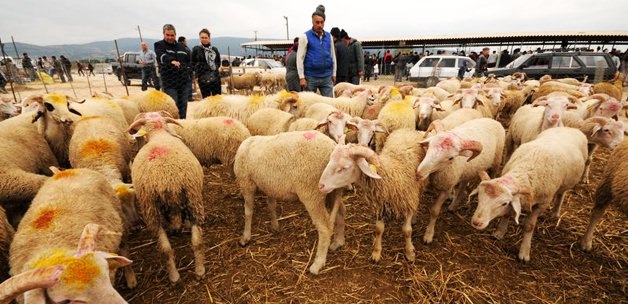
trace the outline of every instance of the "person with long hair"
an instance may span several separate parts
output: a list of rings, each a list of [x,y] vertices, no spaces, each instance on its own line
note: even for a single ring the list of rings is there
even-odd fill
[[[204,28],[199,33],[200,45],[194,46],[192,53],[191,63],[195,73],[202,96],[204,98],[208,96],[217,95],[221,94],[221,80],[219,70],[221,63],[220,53],[216,47],[211,45],[210,34],[208,29]]]

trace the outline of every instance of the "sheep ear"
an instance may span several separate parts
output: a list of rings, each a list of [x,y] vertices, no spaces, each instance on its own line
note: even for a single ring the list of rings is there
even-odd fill
[[[432,108],[438,111],[445,111],[439,103],[434,103],[436,104],[432,105]]]
[[[369,165],[365,158],[360,157],[356,161],[359,169],[366,175],[372,178],[377,179],[381,179],[382,177],[376,173],[377,168],[376,165]]]
[[[62,171],[57,167],[55,166],[50,166],[49,168],[50,170],[53,174],[57,174],[58,173]]]
[[[519,224],[519,218],[521,214],[521,205],[519,197],[515,196],[511,202],[511,208],[512,206],[514,213],[515,211],[515,216],[514,221],[515,219],[516,224]]]
[[[358,124],[355,122],[351,120],[349,120],[348,122],[347,120],[345,127],[349,129],[354,130],[354,131],[358,129]]]
[[[532,104],[533,107],[542,106],[546,106],[547,104],[547,96],[542,96],[544,97],[540,97],[533,101]]]
[[[430,138],[422,140],[419,144],[422,145],[420,146],[427,150],[429,147],[429,145],[431,138]]]
[[[102,257],[108,262],[109,266],[109,267],[114,269],[126,266],[131,264],[132,262],[133,261],[123,256],[113,254],[101,251],[95,251],[96,254]]]
[[[379,120],[376,120],[372,121],[375,127],[374,132],[376,132],[385,133],[386,131],[383,127],[380,121]]]
[[[570,103],[567,105],[567,109],[578,109],[578,106],[572,103]]]
[[[467,205],[469,204],[473,196],[478,195],[479,187],[479,186],[475,188],[468,196],[467,201]]]
[[[460,155],[470,157],[467,159],[467,163],[468,162],[472,160],[480,154],[483,148],[481,143],[479,141],[469,140],[464,140],[462,144],[462,150],[460,151]]]
[[[490,180],[490,177],[486,171],[480,171],[478,174],[482,181]]]

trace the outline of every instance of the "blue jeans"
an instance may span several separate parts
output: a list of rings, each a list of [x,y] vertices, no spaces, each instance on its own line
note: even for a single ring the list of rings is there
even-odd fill
[[[333,82],[331,77],[321,77],[323,78],[306,76],[307,86],[306,90],[309,91],[316,92],[317,89],[319,89],[322,96],[333,97]]]
[[[153,86],[156,90],[160,90],[160,86],[159,81],[157,77],[156,72],[154,67],[145,67],[143,68],[142,69],[142,79],[141,90],[143,91],[147,90],[148,82],[148,81],[150,77]]]
[[[190,89],[186,82],[178,86],[180,87],[172,88],[168,87],[164,88],[164,92],[173,98],[179,111],[179,119],[185,119],[187,111],[188,97],[190,94]]]

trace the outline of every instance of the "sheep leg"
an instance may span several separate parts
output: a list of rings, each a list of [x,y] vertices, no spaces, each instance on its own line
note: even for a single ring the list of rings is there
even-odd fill
[[[334,239],[333,239],[329,249],[333,251],[341,247],[345,244],[345,222],[344,218],[345,218],[346,209],[342,199],[339,195],[336,199],[338,204],[338,211],[336,217],[335,225],[334,230]]]
[[[530,250],[532,237],[534,232],[536,223],[539,215],[546,207],[539,205],[532,207],[532,211],[527,218],[524,227],[524,233],[518,256],[519,260],[526,262],[530,262]]]
[[[415,247],[413,246],[412,239],[412,219],[414,215],[414,212],[410,211],[405,215],[405,219],[404,223],[402,227],[402,231],[404,235],[405,239],[405,245],[406,257],[408,261],[414,261],[415,259]]]
[[[267,199],[267,205],[271,218],[271,229],[274,233],[279,231],[279,225],[277,217],[276,208],[277,204],[276,199],[268,198]]]
[[[604,179],[601,184],[597,188],[595,200],[595,204],[591,212],[591,217],[588,225],[587,230],[581,240],[581,248],[585,251],[589,251],[592,249],[592,245],[593,235],[595,230],[595,226],[601,221],[606,210],[610,204],[612,200],[610,181]]]
[[[494,237],[498,240],[502,240],[505,235],[506,232],[509,225],[510,219],[510,218],[508,214],[502,217],[501,217],[499,222],[498,227],[493,234],[493,238]]]
[[[167,268],[169,279],[172,283],[176,283],[181,278],[177,269],[174,257],[174,251],[172,248],[165,231],[162,227],[159,227],[158,236],[159,245],[162,252],[167,258]]]
[[[385,228],[385,224],[383,219],[381,215],[376,219],[375,228],[376,234],[373,243],[373,249],[371,257],[372,262],[377,262],[381,259],[382,247],[382,238]]]
[[[583,183],[588,184],[589,184],[589,179],[590,165],[592,161],[592,158],[593,154],[597,147],[597,145],[592,144],[588,144],[588,155],[587,159],[585,163],[585,168],[581,179]]]
[[[131,265],[128,265],[123,267],[124,276],[125,278],[127,287],[131,289],[135,288],[137,285],[137,280],[136,275]],[[120,245],[119,254],[122,256],[129,258],[129,249],[128,242],[125,240],[127,236],[123,236],[123,239]]]
[[[254,191],[242,191],[244,199],[245,226],[244,229],[243,234],[239,242],[241,246],[246,246],[249,242],[251,238],[251,230],[252,220],[254,209]]]
[[[430,219],[423,238],[424,243],[429,244],[432,242],[435,229],[435,225],[440,212],[442,206],[448,195],[449,191],[442,191],[439,195],[435,202],[432,206],[430,210]]]
[[[453,212],[457,210],[460,202],[466,191],[465,190],[468,183],[468,181],[462,181],[457,185],[454,198],[448,207],[448,210]]]
[[[318,232],[318,242],[316,256],[314,261],[308,270],[313,274],[318,274],[321,268],[325,265],[327,253],[330,245],[333,224],[331,224],[330,217],[324,204],[324,200],[309,200],[314,203],[305,204],[307,210]]]
[[[563,201],[566,194],[566,192],[562,192],[555,195],[554,202],[552,213],[552,217],[557,218],[560,216],[560,213]]]
[[[200,226],[195,223],[191,228],[191,237],[192,249],[194,254],[195,262],[195,272],[197,279],[201,279],[205,274],[205,265],[204,267],[205,258],[203,250],[202,234],[202,230]]]

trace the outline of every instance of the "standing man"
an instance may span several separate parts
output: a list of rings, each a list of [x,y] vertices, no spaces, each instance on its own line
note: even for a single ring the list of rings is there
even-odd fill
[[[476,61],[476,76],[479,77],[486,76],[488,65],[489,49],[490,48],[486,47],[484,48],[483,48],[481,53],[478,57]]]
[[[61,62],[58,60],[57,60],[56,56],[51,56],[52,62],[52,64],[54,68],[55,73],[57,74],[62,83],[65,83],[66,81],[65,74],[63,70],[63,66]]]
[[[296,55],[298,50],[298,36],[293,41],[293,45],[288,53],[285,63],[286,69],[286,80],[287,90],[290,91],[301,92],[301,87],[299,81],[299,77],[297,69],[296,59]]]
[[[182,45],[191,61],[192,56],[192,52],[190,48],[187,45],[187,41],[186,37],[182,36],[178,37],[178,43]],[[189,90],[188,101],[192,101],[193,85],[193,72],[191,68],[189,70],[190,77],[189,78],[188,84]]]
[[[37,79],[37,78],[33,64],[30,57],[29,57],[27,53],[23,53],[22,64],[23,69],[27,72],[27,75],[29,75],[30,80],[33,81]]]
[[[342,33],[338,27],[331,28],[330,34],[332,35],[334,44],[336,59],[336,63],[337,67],[336,72],[336,83],[345,82],[350,82],[349,73],[349,48],[344,42],[342,38],[341,33]]]
[[[146,42],[142,41],[141,44],[141,50],[139,58],[140,63],[142,66],[142,81],[141,90],[146,92],[148,84],[148,80],[150,79],[153,85],[156,90],[160,90],[160,86],[159,81],[156,74],[155,68],[156,56],[155,52],[149,49]]]
[[[181,44],[177,43],[176,34],[176,30],[174,26],[166,23],[163,27],[163,39],[154,43],[154,47],[158,63],[160,67],[163,90],[168,95],[173,98],[179,110],[179,115],[181,119],[186,118],[187,107],[189,92],[188,93],[189,69],[190,57]]]
[[[316,10],[312,15],[312,29],[306,32],[303,36],[299,37],[299,45],[297,53],[297,66],[301,87],[314,92],[318,89],[323,96],[333,97],[333,86],[336,80],[336,60],[334,48],[330,33],[324,31],[325,15],[325,9],[323,5],[319,5]]]
[[[344,43],[348,46],[349,52],[349,82],[350,82],[356,85],[360,85],[360,81],[364,76],[364,55],[362,46],[360,41],[350,37],[344,29],[341,32],[341,36],[343,36]]]
[[[73,80],[71,73],[71,61],[68,59],[63,55],[61,55],[60,58],[60,60],[63,66],[63,70],[68,80],[68,81],[72,82]]]

